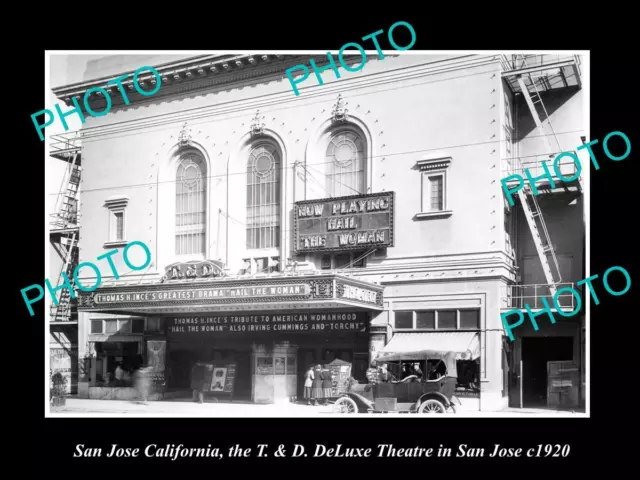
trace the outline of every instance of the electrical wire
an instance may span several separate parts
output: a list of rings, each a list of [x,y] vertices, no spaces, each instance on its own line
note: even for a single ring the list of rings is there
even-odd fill
[[[432,151],[447,150],[458,148],[488,145],[500,143],[507,140],[491,140],[493,141],[480,142],[465,144],[441,146],[425,149],[381,154],[369,156],[371,159],[391,157],[401,155],[415,154]],[[123,185],[115,185],[107,187],[103,187],[92,189],[81,189],[80,193],[118,189],[144,187],[153,186],[163,184],[177,183],[179,181],[177,180],[158,181],[150,183]],[[211,179],[218,178],[225,178],[226,176],[241,175],[247,175],[246,168],[241,171],[225,174],[206,176],[205,178]],[[555,134],[565,134],[582,132],[584,130],[574,130],[570,131],[558,132]],[[296,165],[304,165],[300,162],[282,168],[283,170],[288,169],[294,169]],[[552,136],[550,135],[538,135],[527,137],[527,139],[539,138],[545,136]],[[332,163],[332,162],[317,162],[312,165],[322,165]],[[60,195],[60,192],[47,194],[50,195]]]

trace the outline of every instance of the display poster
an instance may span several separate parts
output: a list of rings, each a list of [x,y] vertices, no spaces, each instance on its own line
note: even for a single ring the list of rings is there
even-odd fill
[[[322,367],[327,368],[331,371],[332,379],[332,396],[337,397],[346,392],[348,385],[348,380],[351,376],[352,363],[338,359],[336,359]]]
[[[50,348],[50,361],[51,375],[59,373],[66,378],[66,382],[65,386],[67,393],[70,393],[72,380],[71,376],[72,370],[72,362],[77,360],[77,350],[76,346],[71,348]]]
[[[161,389],[166,386],[165,369],[166,340],[147,340],[147,358],[148,364],[151,370],[150,373],[155,389]]]
[[[226,379],[224,385],[224,393],[232,394],[234,390],[235,379],[236,375],[236,364],[231,364],[227,366]]]
[[[297,360],[295,356],[291,356],[287,357],[287,364],[286,373],[289,375],[296,375],[297,371],[296,366]]]
[[[256,374],[261,375],[268,375],[273,374],[273,365],[272,361],[273,361],[272,357],[257,357],[256,362]]]
[[[213,392],[223,392],[224,390],[225,383],[227,372],[227,367],[214,367],[212,377],[210,390]]]
[[[275,357],[275,374],[278,375],[284,375],[285,373],[285,357]]]

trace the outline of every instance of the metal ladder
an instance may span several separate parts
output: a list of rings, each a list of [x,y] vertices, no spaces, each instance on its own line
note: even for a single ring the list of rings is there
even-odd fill
[[[62,238],[60,244],[63,248],[66,243],[65,262],[61,270],[56,286],[57,288],[61,283],[63,271],[72,282],[74,269],[77,262],[77,247],[78,233],[75,229],[70,235]],[[69,290],[65,288],[56,293],[57,306],[55,300],[51,306],[51,321],[55,322],[59,320],[68,320],[71,315],[71,296]]]
[[[561,153],[561,148],[556,134],[551,123],[549,115],[540,95],[539,91],[536,86],[536,82],[530,74],[527,74],[534,92],[531,92],[526,84],[522,75],[517,76],[517,81],[519,86],[535,122],[538,130],[544,141],[547,147],[547,151],[552,159],[554,155],[554,149],[552,148],[547,135],[544,129],[543,122],[547,123],[556,143],[557,147],[556,153]],[[544,114],[544,119],[541,120],[536,107],[539,103]],[[518,55],[522,61],[522,68],[527,68],[526,60],[523,54]]]
[[[562,280],[558,262],[541,210],[534,194],[529,184],[525,182],[525,186],[517,192],[524,214],[533,237],[534,242],[551,295],[554,297],[557,291],[557,286]],[[550,256],[557,275],[554,275],[549,259]]]
[[[66,228],[71,224],[77,224],[77,208],[73,211],[77,204],[77,197],[80,180],[80,173],[81,167],[75,164],[80,154],[76,153],[65,174],[61,188],[61,193],[66,183],[66,189],[64,194],[60,193],[56,202],[55,213],[49,215],[55,219],[50,224],[57,228]]]
[[[557,286],[561,281],[561,275],[556,255],[540,208],[535,195],[529,184],[526,181],[524,187],[517,192],[527,222],[533,238],[534,242],[550,292],[554,297],[557,291]],[[536,85],[536,81],[528,74],[529,79],[533,88],[533,93],[526,84],[522,75],[517,77],[517,81],[539,132],[547,148],[547,153],[550,159],[562,151],[548,114]],[[547,123],[559,149],[554,152],[548,137],[544,129],[543,122]],[[514,58],[513,64],[514,68],[519,58],[522,63],[520,68],[527,68],[525,56],[521,54]],[[536,108],[537,103],[541,106],[545,118],[541,119]],[[516,158],[517,168],[524,172],[523,164]],[[555,276],[549,258],[550,256],[555,270]]]

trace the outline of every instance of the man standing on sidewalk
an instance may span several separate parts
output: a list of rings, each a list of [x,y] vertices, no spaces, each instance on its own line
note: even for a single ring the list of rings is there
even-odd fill
[[[198,403],[203,404],[204,402],[204,395],[206,376],[207,371],[204,365],[196,363],[193,368],[191,374],[191,386],[193,390],[193,401],[197,401]]]

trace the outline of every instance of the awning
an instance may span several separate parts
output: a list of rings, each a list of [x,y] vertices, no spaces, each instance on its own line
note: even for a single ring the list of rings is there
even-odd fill
[[[396,333],[391,340],[380,352],[377,358],[386,361],[411,360],[423,360],[427,358],[444,358],[447,353],[455,353],[457,359],[474,360],[480,356],[479,334],[475,332],[413,332],[411,333]]]

